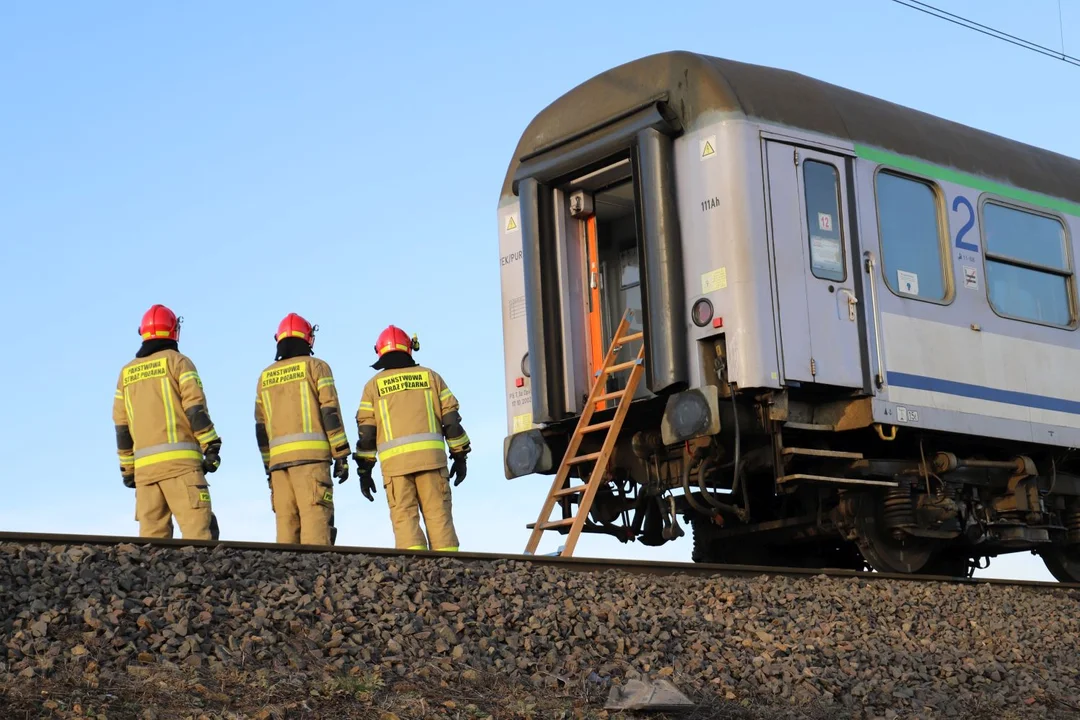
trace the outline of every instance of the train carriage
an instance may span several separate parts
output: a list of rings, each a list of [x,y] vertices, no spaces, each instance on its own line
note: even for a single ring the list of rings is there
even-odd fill
[[[584,530],[656,546],[685,534],[679,521],[690,524],[696,561],[874,568],[884,571],[965,574],[985,558],[1030,549],[1061,581],[1080,581],[1080,471],[1073,448],[1080,445],[1080,340],[1072,239],[1080,232],[1080,162],[794,73],[684,52],[649,56],[609,70],[577,86],[539,113],[521,136],[504,180],[498,209],[508,427],[503,459],[507,479],[557,471],[618,324],[628,309],[644,339],[644,381],[635,392]],[[596,406],[597,418],[612,417],[611,402]],[[565,517],[576,498],[561,498]]]

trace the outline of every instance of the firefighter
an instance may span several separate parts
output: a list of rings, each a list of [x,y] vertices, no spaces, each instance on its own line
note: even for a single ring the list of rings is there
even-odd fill
[[[211,499],[206,474],[215,472],[219,468],[221,441],[210,418],[201,380],[192,361],[177,350],[181,320],[168,308],[159,304],[151,307],[143,316],[138,332],[143,342],[134,359],[122,368],[115,392],[113,414],[121,473],[125,486],[136,489],[136,520],[140,523],[140,537],[172,538],[172,516],[176,519],[184,539],[213,540]]]
[[[280,323],[276,334],[277,348],[275,361],[260,374],[255,405],[256,436],[270,487],[279,543],[330,545],[335,541],[333,491],[330,466],[333,461],[333,476],[341,483],[348,479],[348,459],[350,450],[331,369],[326,362],[313,356],[315,327],[298,314],[290,313]]]
[[[380,463],[397,549],[429,549],[440,551],[457,551],[459,542],[452,519],[452,506],[449,479],[457,477],[453,485],[458,486],[466,476],[466,457],[470,450],[470,441],[461,424],[458,401],[438,373],[415,362],[411,354],[420,347],[415,335],[410,339],[403,330],[391,325],[379,335],[375,348],[378,359],[372,366],[378,373],[365,385],[356,418],[359,436],[355,458],[364,496],[371,502],[375,486],[371,474],[376,461]],[[418,522],[421,512],[427,532],[427,539]],[[447,445],[454,463],[447,469]]]

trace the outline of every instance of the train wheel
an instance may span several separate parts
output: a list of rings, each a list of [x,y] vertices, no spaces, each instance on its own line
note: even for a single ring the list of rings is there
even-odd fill
[[[1072,583],[1080,583],[1080,548],[1075,547],[1051,547],[1040,550],[1039,553],[1047,569],[1059,582]]]
[[[904,573],[917,573],[924,570],[934,555],[934,543],[916,538],[897,539],[885,528],[882,518],[883,503],[874,495],[865,494],[860,499],[855,519],[856,541],[863,557],[877,572]]]

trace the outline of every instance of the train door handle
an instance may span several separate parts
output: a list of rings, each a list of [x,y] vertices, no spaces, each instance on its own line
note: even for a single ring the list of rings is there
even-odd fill
[[[848,317],[849,321],[856,321],[856,307],[858,300],[852,291],[843,287],[839,292],[846,294],[847,296]]]

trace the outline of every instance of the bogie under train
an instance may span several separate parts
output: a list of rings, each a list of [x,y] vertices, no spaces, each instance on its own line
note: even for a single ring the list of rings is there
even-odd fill
[[[617,323],[632,308],[645,341],[645,375],[629,411],[585,530],[658,546],[684,534],[680,519],[692,527],[695,561],[842,567],[962,575],[986,557],[1033,550],[1060,581],[1080,581],[1080,395],[1078,311],[1072,240],[1080,231],[1080,162],[789,72],[686,53],[666,53],[627,63],[583,83],[543,110],[524,132],[507,172],[498,209],[509,433],[504,448],[506,478],[555,473]]]

